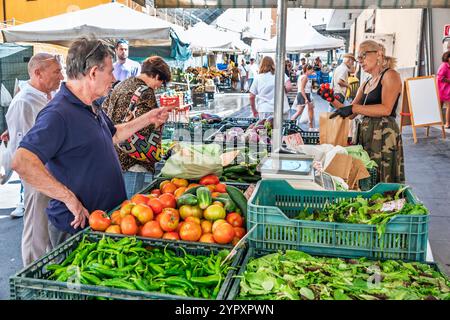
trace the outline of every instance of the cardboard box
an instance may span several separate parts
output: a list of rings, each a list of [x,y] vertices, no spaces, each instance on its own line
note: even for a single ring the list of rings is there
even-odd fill
[[[369,173],[360,159],[356,159],[351,156],[343,154],[336,154],[329,164],[324,170],[328,174],[342,178],[348,185],[350,190],[355,190],[359,188],[359,180],[370,177]]]

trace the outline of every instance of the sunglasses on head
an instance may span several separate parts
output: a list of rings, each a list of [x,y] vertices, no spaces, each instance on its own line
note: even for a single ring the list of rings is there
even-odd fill
[[[90,51],[86,56],[84,60],[83,69],[84,70],[86,70],[87,62],[87,60],[93,56],[98,49],[102,46],[106,48],[107,47],[109,47],[109,45],[103,41],[99,39],[95,47],[91,50]]]

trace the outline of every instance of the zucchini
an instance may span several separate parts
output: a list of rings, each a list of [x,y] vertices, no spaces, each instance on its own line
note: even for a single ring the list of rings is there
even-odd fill
[[[237,208],[235,203],[228,197],[215,197],[214,196],[213,201],[218,201],[224,204],[224,208],[228,213],[233,212],[235,212]]]
[[[196,191],[199,208],[203,210],[210,206],[212,202],[212,198],[211,191],[206,187],[205,187],[201,186],[203,187],[199,187]]]
[[[245,218],[247,215],[247,200],[242,192],[237,188],[236,187],[227,185],[226,188],[227,192],[231,199],[237,206]]]
[[[196,186],[194,187],[193,187],[187,190],[183,193],[183,195],[188,194],[196,195],[197,189],[201,187],[204,187],[202,186]]]
[[[193,206],[197,205],[198,201],[197,197],[192,194],[188,193],[189,194],[184,194],[180,196],[177,200],[177,204],[179,208],[180,207],[184,205],[189,205]]]
[[[248,167],[244,165],[235,165],[230,167],[224,168],[223,173],[225,176],[228,173],[244,173],[248,172]]]

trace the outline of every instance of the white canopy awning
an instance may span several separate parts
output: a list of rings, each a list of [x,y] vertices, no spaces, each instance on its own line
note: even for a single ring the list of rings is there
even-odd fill
[[[221,31],[203,22],[199,22],[194,26],[185,31],[185,35],[188,43],[190,43],[190,49],[194,52],[211,52],[215,51],[228,52],[249,50],[249,47],[238,38],[237,34]]]
[[[450,1],[446,0],[319,0],[286,0],[288,7],[297,8],[342,9],[362,9],[371,7],[375,8],[425,8],[429,7],[440,8],[450,8]],[[226,0],[155,0],[155,5],[160,8],[243,8],[275,8],[277,5],[277,0],[250,0],[246,1]]]
[[[304,19],[294,15],[294,13],[288,12],[288,16],[286,34],[286,52],[304,52],[326,50],[344,47],[344,40],[323,36],[318,32]],[[259,41],[260,47],[255,49],[260,52],[276,52],[277,44],[277,38],[275,37],[266,42]]]
[[[110,3],[90,8],[67,13],[4,29],[2,31],[5,42],[40,42],[67,45],[75,39],[81,36],[94,36],[98,38],[115,40],[123,38],[128,40],[132,45],[161,46],[171,46],[171,41],[170,34],[171,30],[176,33],[181,41],[185,40],[183,35],[170,24],[162,19],[156,18],[144,13],[139,12],[119,3]]]

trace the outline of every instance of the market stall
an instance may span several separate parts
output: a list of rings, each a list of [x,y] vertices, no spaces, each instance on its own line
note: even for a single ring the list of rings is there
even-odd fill
[[[81,36],[90,37],[94,35],[98,38],[105,39],[113,42],[119,39],[128,39],[131,46],[138,47],[150,47],[167,48],[172,59],[185,60],[189,57],[188,42],[181,28],[161,19],[139,12],[119,3],[114,2],[108,4],[100,5],[90,8],[71,12],[3,29],[2,34],[5,42],[38,42],[62,45],[68,47],[73,40]],[[121,21],[126,21],[126,23],[117,23]]]

